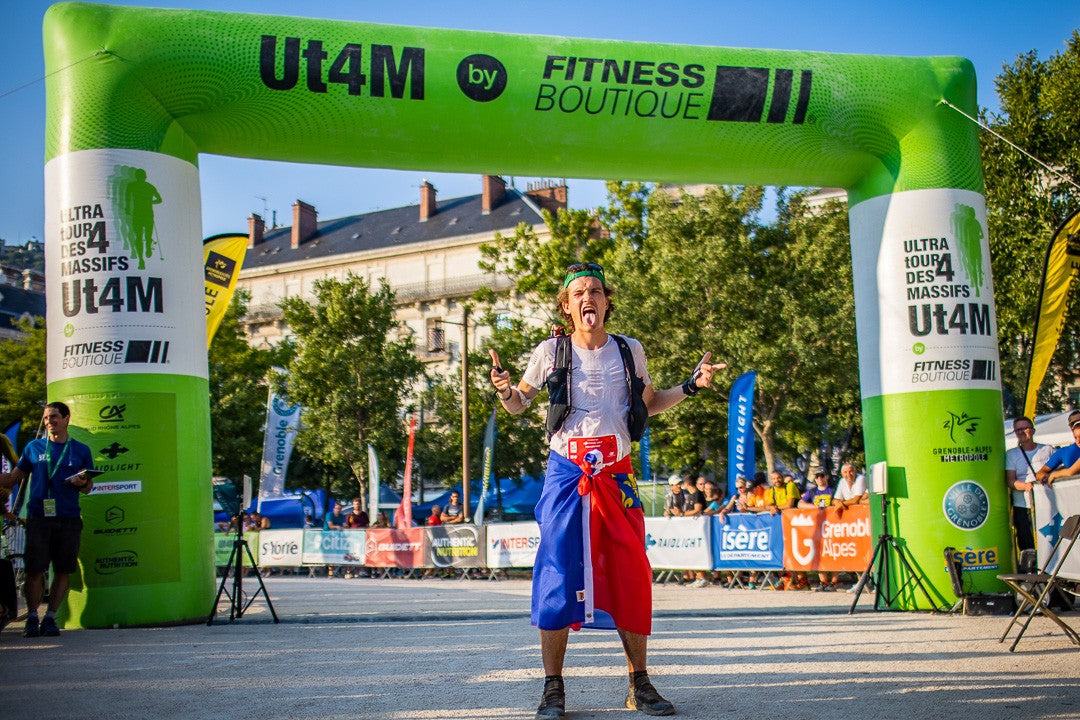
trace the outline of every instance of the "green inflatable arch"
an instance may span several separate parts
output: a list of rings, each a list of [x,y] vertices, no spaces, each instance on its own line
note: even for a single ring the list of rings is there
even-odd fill
[[[976,127],[942,102],[976,113],[974,72],[968,60],[950,57],[908,58],[682,46],[469,32],[243,14],[127,8],[67,2],[50,8],[44,22],[47,80],[46,227],[50,397],[71,403],[77,433],[110,471],[100,491],[85,500],[82,573],[69,596],[67,626],[95,627],[202,620],[214,595],[206,354],[203,315],[198,154],[207,153],[289,161],[423,170],[693,182],[841,186],[848,191],[867,460],[888,462],[891,530],[905,541],[939,604],[952,598],[941,552],[945,545],[968,549],[964,578],[971,590],[997,590],[995,575],[1011,566],[994,307]],[[921,597],[905,591],[894,605],[910,609],[927,605]]]

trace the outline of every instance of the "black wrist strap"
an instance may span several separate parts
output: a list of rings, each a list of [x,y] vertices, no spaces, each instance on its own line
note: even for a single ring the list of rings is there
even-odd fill
[[[700,388],[696,385],[695,378],[691,377],[682,383],[682,390],[685,396],[691,396],[695,395],[699,392]]]

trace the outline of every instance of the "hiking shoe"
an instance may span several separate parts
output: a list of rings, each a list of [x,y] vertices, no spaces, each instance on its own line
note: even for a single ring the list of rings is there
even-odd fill
[[[40,629],[39,620],[37,616],[29,616],[26,621],[23,637],[32,638],[37,637],[41,634]]]
[[[562,717],[565,713],[565,693],[563,680],[561,676],[546,676],[541,702],[536,711],[535,720],[552,720]]]
[[[642,671],[633,674],[626,702],[626,708],[634,710],[639,710],[649,715],[658,716],[666,716],[675,714],[675,709],[673,704],[663,698],[655,689],[651,683],[646,672]]]
[[[40,631],[40,635],[47,637],[56,637],[60,635],[60,630],[57,625],[54,618],[46,616],[41,622]]]

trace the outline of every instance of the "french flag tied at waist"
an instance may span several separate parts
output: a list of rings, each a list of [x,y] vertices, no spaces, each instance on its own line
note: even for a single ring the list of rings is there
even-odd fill
[[[617,628],[644,635],[651,634],[651,594],[652,572],[645,551],[644,515],[632,476],[629,456],[607,467],[593,465],[599,458],[599,453],[587,453],[580,465],[555,452],[550,452],[542,495],[535,508],[541,536],[533,571],[532,624],[543,630],[555,630],[567,627]]]

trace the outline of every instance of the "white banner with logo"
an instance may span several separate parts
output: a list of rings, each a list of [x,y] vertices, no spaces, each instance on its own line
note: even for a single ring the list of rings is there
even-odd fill
[[[1038,564],[1041,569],[1049,557],[1050,550],[1057,540],[1064,520],[1072,515],[1080,514],[1080,477],[1055,481],[1051,486],[1035,484],[1033,490],[1035,510],[1034,527],[1037,540]],[[1080,580],[1080,547],[1076,547],[1070,552],[1060,573],[1069,579]]]
[[[153,373],[207,377],[203,282],[200,274],[191,270],[202,265],[202,248],[189,239],[201,237],[197,169],[190,163],[158,153],[121,149],[68,152],[49,161],[45,168],[45,228],[48,347],[46,376],[51,380],[108,374]]]
[[[540,532],[538,524],[532,521],[494,524],[486,526],[486,566],[490,568],[519,567],[530,567],[534,565],[536,553],[540,540]]]
[[[262,567],[279,566],[298,566],[302,564],[304,530],[297,529],[295,530],[263,530],[258,533],[258,562]]]
[[[277,497],[283,494],[285,476],[295,437],[299,427],[301,411],[299,405],[290,405],[284,397],[277,394],[271,389],[267,405],[267,418],[260,478],[259,498]]]
[[[678,569],[711,570],[713,566],[709,537],[709,523],[712,517],[645,517],[647,555],[653,569]]]

